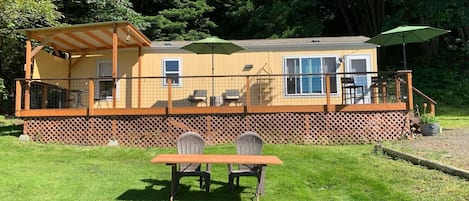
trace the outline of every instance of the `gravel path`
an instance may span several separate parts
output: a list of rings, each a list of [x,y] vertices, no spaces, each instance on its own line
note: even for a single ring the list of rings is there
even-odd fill
[[[423,136],[419,135],[415,140],[404,140],[391,142],[391,147],[395,149],[422,157],[428,159],[440,162],[441,163],[457,167],[462,169],[469,170],[469,128],[463,129],[446,129],[441,133],[435,136]]]

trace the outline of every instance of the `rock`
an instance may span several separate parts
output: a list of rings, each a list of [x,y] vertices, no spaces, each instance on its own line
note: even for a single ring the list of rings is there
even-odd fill
[[[30,139],[29,135],[23,134],[19,136],[19,141],[24,142],[29,142],[30,140]]]
[[[112,146],[113,147],[118,146],[118,141],[114,139],[112,139],[112,141],[111,139],[107,145],[108,146]]]

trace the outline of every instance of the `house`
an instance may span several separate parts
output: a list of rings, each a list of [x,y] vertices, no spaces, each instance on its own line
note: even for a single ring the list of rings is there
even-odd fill
[[[113,138],[128,146],[173,146],[178,135],[186,131],[199,132],[211,144],[231,143],[239,134],[247,130],[257,131],[268,143],[335,144],[367,143],[376,141],[397,139],[410,131],[408,112],[413,109],[412,78],[411,71],[387,72],[378,72],[376,50],[376,45],[364,43],[368,38],[360,36],[248,40],[231,41],[246,49],[229,55],[217,54],[196,54],[180,49],[191,41],[170,41],[152,42],[127,21],[121,21],[67,26],[19,30],[28,38],[26,46],[25,79],[17,79],[16,102],[16,115],[25,120],[24,133],[38,141],[93,145],[103,145]],[[31,40],[39,41],[38,45],[32,46]],[[43,47],[51,47],[47,52]]]

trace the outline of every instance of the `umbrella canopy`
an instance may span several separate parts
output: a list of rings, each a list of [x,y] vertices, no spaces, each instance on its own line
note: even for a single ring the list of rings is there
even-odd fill
[[[217,37],[209,37],[198,41],[195,41],[181,48],[182,49],[198,54],[211,54],[212,56],[212,76],[214,75],[214,54],[226,54],[228,55],[237,52],[245,49],[229,41],[221,39]],[[214,78],[212,77],[212,96],[214,96]]]
[[[416,43],[423,42],[437,36],[451,32],[448,30],[441,29],[428,26],[407,26],[403,25],[405,26],[400,26],[390,30],[381,33],[366,41],[365,42],[379,45],[384,46],[389,46],[393,45],[402,44],[403,46],[404,68],[406,69],[406,62],[405,43]]]
[[[228,55],[245,49],[229,41],[221,39],[217,37],[209,37],[198,41],[195,41],[181,48],[182,49],[190,51],[197,54],[228,54]]]

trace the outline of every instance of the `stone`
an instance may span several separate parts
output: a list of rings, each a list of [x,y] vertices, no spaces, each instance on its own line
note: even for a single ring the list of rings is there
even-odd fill
[[[30,136],[25,134],[23,134],[19,136],[19,141],[24,142],[29,142],[30,140]]]

